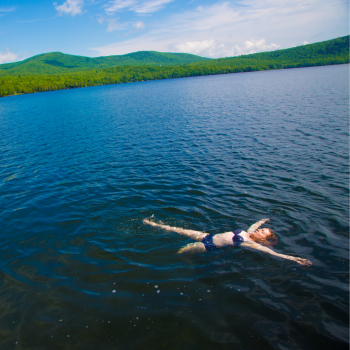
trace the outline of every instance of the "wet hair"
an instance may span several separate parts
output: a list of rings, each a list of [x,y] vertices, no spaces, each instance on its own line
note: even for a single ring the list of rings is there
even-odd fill
[[[260,244],[267,246],[273,246],[277,244],[278,240],[278,238],[276,234],[270,229],[269,228],[270,234],[264,239],[255,238],[254,235],[252,236],[251,237],[252,240]]]

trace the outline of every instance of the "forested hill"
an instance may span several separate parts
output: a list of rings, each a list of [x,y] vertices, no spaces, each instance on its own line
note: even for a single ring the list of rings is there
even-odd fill
[[[83,69],[78,67],[66,68],[65,73],[48,74],[28,72],[21,74],[12,73],[5,76],[0,76],[0,97],[17,94],[48,91],[73,88],[151,80],[218,74],[260,71],[274,69],[282,69],[328,65],[349,63],[349,36],[343,37],[319,43],[311,44],[288,49],[227,58],[206,60],[183,64],[177,63],[170,63],[171,59],[183,55],[184,58],[192,55],[182,54],[162,54],[165,61],[161,63],[153,60],[140,64],[131,63],[118,65],[114,64],[109,68],[102,68],[88,69],[82,64]],[[17,63],[1,65],[0,68],[9,67],[6,71],[23,68],[24,64]],[[128,56],[140,57],[144,54],[148,57],[149,52],[138,52]],[[34,57],[23,62],[28,62],[44,55]],[[150,52],[156,56],[161,53]],[[111,56],[104,58],[118,57],[122,56]],[[55,67],[62,68],[58,63]],[[199,56],[193,56],[195,60]],[[82,57],[88,61],[88,58]],[[63,62],[62,64],[69,65]]]
[[[243,55],[236,57],[231,57],[223,58],[206,62],[202,62],[205,66],[207,63],[221,66],[234,65],[246,65],[271,66],[270,69],[283,68],[288,68],[290,64],[290,68],[317,65],[325,65],[329,60],[330,64],[335,64],[339,59],[339,63],[349,63],[349,36],[338,38],[322,42],[300,46],[282,50],[278,50],[247,55]],[[271,67],[274,65],[278,65],[276,67]],[[277,67],[279,64],[282,67]],[[318,62],[321,64],[316,64]]]
[[[19,62],[3,64],[0,65],[0,76],[13,75],[26,75],[49,74],[58,74],[75,72],[94,69],[109,68],[117,66],[164,65],[180,65],[205,61],[210,61],[210,59],[190,54],[182,53],[164,53],[152,51],[141,51],[124,55],[97,57],[95,58],[65,54],[58,52],[54,52],[35,56]]]

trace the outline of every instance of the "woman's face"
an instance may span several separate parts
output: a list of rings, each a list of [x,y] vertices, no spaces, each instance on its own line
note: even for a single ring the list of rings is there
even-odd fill
[[[271,235],[269,234],[271,234],[269,229],[267,228],[261,228],[263,229],[259,229],[254,232],[254,237],[258,239],[263,239],[261,240],[265,239]]]

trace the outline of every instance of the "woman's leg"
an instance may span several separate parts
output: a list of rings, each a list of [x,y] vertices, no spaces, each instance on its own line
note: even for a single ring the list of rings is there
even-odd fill
[[[190,243],[180,249],[177,253],[177,254],[190,253],[199,253],[206,252],[206,249],[204,244],[200,242],[193,242],[195,243]]]
[[[161,228],[170,231],[176,232],[180,234],[185,235],[197,241],[202,241],[202,239],[208,234],[203,232],[199,231],[183,229],[183,228],[172,227],[168,225],[159,224],[148,220],[149,219],[144,219],[143,222],[152,226]]]

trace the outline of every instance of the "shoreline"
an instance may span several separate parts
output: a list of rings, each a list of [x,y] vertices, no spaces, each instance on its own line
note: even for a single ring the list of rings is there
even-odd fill
[[[0,98],[14,96],[23,95],[46,92],[84,88],[100,86],[114,85],[126,83],[134,83],[148,81],[187,78],[201,76],[221,75],[228,74],[250,73],[254,72],[275,71],[279,70],[292,69],[308,68],[328,66],[350,64],[350,62],[342,62],[344,63],[325,64],[305,65],[297,67],[290,67],[272,68],[260,69],[256,67],[247,66],[247,67],[234,68],[224,67],[222,69],[232,70],[236,70],[241,69],[240,71],[229,71],[216,73],[198,74],[185,74],[178,76],[160,77],[156,77],[153,79],[133,80],[133,79],[122,81],[106,83],[98,83],[89,85],[79,86],[71,86],[59,88],[49,89],[39,91],[21,92],[0,96]],[[34,77],[38,78],[43,77],[65,77],[65,75],[35,75],[21,76],[20,78]],[[17,76],[6,76],[4,77],[0,77],[0,79],[5,79],[11,77],[19,79]],[[167,69],[175,68],[172,66],[168,66]],[[39,88],[38,85],[33,88]],[[88,85],[88,82],[83,83]],[[90,72],[88,71],[81,71],[84,72]],[[77,75],[82,72],[78,72]],[[72,76],[72,80],[75,75]],[[203,68],[208,68],[204,66]]]

